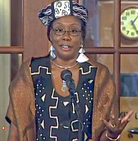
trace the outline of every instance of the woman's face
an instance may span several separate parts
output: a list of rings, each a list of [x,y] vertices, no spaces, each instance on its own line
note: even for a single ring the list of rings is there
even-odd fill
[[[54,21],[53,24],[52,28],[50,32],[50,39],[54,48],[55,48],[55,53],[57,57],[57,59],[67,60],[71,60],[76,59],[78,55],[78,51],[82,42],[82,33],[80,32],[81,30],[81,21],[75,17],[73,16],[64,16]],[[68,32],[64,32],[64,34],[62,35],[57,34],[58,31],[65,31],[63,30],[68,31],[76,32],[77,30],[78,35],[70,35],[70,33]]]

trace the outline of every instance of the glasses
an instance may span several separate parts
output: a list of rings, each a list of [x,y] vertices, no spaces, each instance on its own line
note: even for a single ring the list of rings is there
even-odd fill
[[[81,32],[81,31],[77,29],[73,29],[67,30],[60,28],[52,28],[53,31],[55,35],[61,36],[65,34],[67,32],[70,34],[68,35],[74,36],[78,36]]]

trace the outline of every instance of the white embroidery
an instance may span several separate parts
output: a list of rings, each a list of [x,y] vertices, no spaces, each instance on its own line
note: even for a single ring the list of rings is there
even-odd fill
[[[89,80],[88,82],[90,85],[93,81],[94,80]]]
[[[57,124],[56,126],[51,126],[50,129],[50,138],[54,138],[55,140],[56,141],[57,141],[57,137],[56,136],[52,136],[52,129],[58,129],[59,125],[58,117],[56,116],[52,116],[52,109],[57,109],[58,101],[58,97],[54,97],[55,89],[53,89],[51,97],[52,99],[56,100],[56,102],[55,106],[49,106],[49,112],[50,118],[55,119]]]
[[[79,97],[77,92],[73,93],[76,95],[77,101],[75,102],[79,103]]]
[[[34,72],[30,74],[33,75],[35,75],[40,74],[41,70],[42,69],[46,69],[46,74],[51,74],[51,72],[49,72],[49,68],[48,67],[40,66],[38,68],[38,72]]]
[[[44,121],[45,120],[43,120],[40,125],[41,125],[43,129],[45,128]]]
[[[87,134],[85,132],[84,134],[84,141],[86,141],[88,138]]]
[[[41,99],[44,103],[46,96],[46,94],[44,94],[41,98]]]
[[[96,67],[94,66],[89,66],[89,70],[86,72],[84,72],[83,68],[80,68],[81,71],[83,75],[91,73],[91,69]]]
[[[63,105],[66,106],[70,103],[67,101],[68,102],[63,102]]]
[[[89,109],[87,105],[85,105],[85,114],[88,113]]]
[[[77,127],[76,129],[74,129],[73,124],[79,121],[77,120],[75,120],[71,122],[71,128],[73,132],[78,131]]]

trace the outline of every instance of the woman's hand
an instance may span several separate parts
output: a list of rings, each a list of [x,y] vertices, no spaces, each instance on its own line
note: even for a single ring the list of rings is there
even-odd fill
[[[127,115],[121,119],[122,118],[118,118],[118,119],[116,122],[114,116],[111,116],[110,120],[108,121],[107,121],[104,119],[101,120],[104,122],[104,123],[106,127],[106,135],[109,137],[114,139],[118,137],[121,133],[129,121],[129,119],[133,113],[135,111],[132,110],[130,111],[129,111]]]

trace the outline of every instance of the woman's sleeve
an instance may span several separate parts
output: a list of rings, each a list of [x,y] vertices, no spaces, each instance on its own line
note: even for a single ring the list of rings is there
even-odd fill
[[[6,117],[5,118],[7,122],[11,124],[11,122],[15,124],[13,125],[16,125],[16,121],[14,113],[13,105],[12,104],[10,99],[9,105],[7,110]]]
[[[17,80],[17,78],[16,78],[19,72],[18,72],[16,76],[10,84],[9,89],[9,104],[7,110],[7,112],[5,118],[7,121],[7,122],[11,124],[11,122],[15,124],[13,125],[16,125],[16,121],[14,108],[13,103],[13,98],[12,91],[13,93],[13,88],[16,87],[15,83]]]
[[[120,103],[119,97],[115,91],[114,96],[114,97],[111,110],[110,115],[114,115],[116,121],[117,119],[118,121],[119,115],[119,110],[120,112],[119,108],[120,106],[119,101]]]
[[[12,123],[11,122],[15,124],[13,125],[17,125],[16,122],[17,122],[16,120],[17,116],[16,118],[15,113],[16,112],[15,107],[19,105],[17,105],[18,101],[20,101],[20,97],[18,96],[21,96],[17,93],[19,93],[19,89],[21,89],[20,84],[21,86],[20,81],[22,81],[23,78],[25,78],[25,66],[28,66],[24,64],[26,63],[22,63],[22,64],[19,70],[18,70],[17,74],[10,84],[9,89],[9,98],[10,98],[8,107],[7,112],[5,118],[6,119],[8,123]],[[15,100],[16,98],[16,102],[15,104]]]

